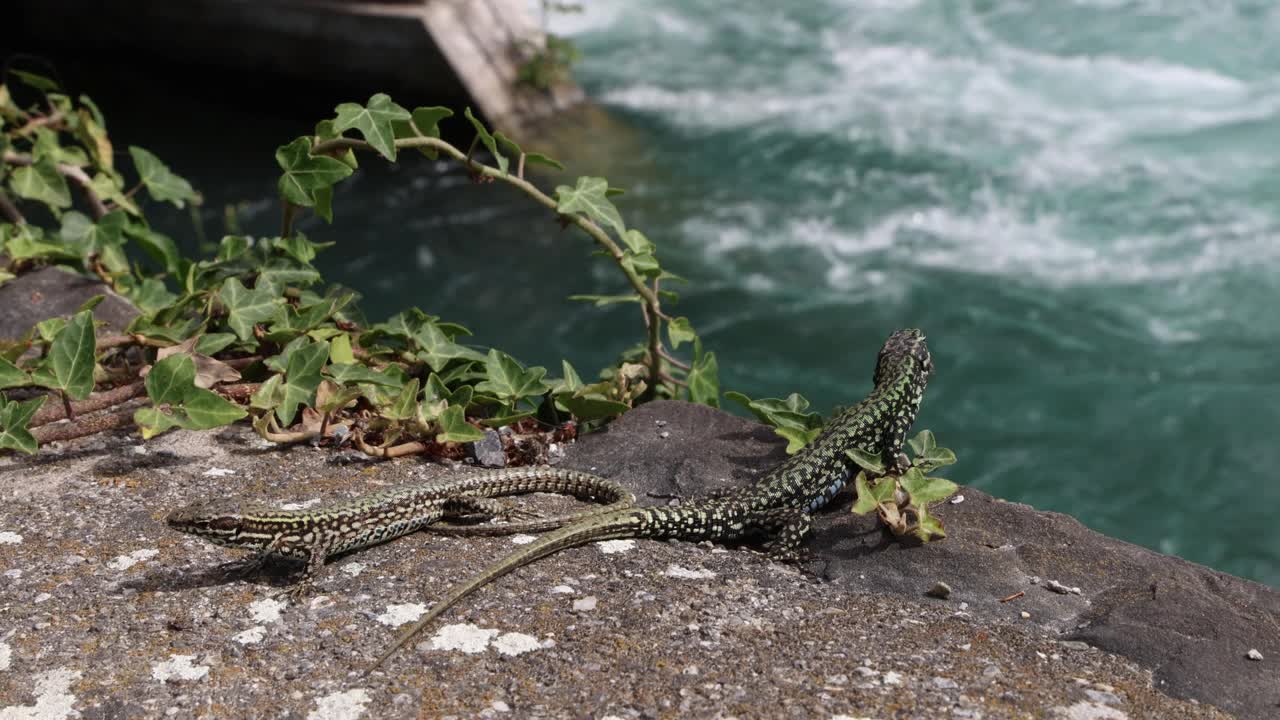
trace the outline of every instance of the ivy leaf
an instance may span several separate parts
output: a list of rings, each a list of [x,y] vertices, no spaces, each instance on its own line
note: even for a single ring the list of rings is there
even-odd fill
[[[435,371],[441,371],[450,361],[459,358],[481,361],[485,361],[485,356],[476,351],[453,342],[434,322],[426,322],[414,332],[413,338],[421,349],[416,356],[425,362]]]
[[[523,398],[533,396],[540,396],[546,391],[546,384],[543,380],[547,370],[542,367],[523,368],[512,356],[495,349],[490,349],[485,361],[487,379],[475,385],[477,391],[490,393],[513,404]]]
[[[229,277],[224,282],[220,292],[221,299],[228,311],[227,324],[236,334],[240,340],[247,341],[253,337],[254,328],[256,324],[270,321],[278,317],[281,309],[279,298],[269,290],[256,288],[252,290],[247,289],[237,277]]]
[[[846,451],[846,455],[859,466],[868,471],[879,475],[883,475],[885,471],[883,459],[879,453],[867,451],[861,448],[856,448]]]
[[[421,137],[440,137],[439,122],[453,115],[452,110],[444,107],[433,106],[415,108],[412,112],[410,122],[396,122],[396,138]],[[430,147],[419,147],[418,150],[424,155],[433,160],[438,159],[438,151]]]
[[[74,211],[65,213],[59,233],[61,241],[82,257],[102,254],[104,247],[119,246],[123,241],[123,232],[127,217],[123,211],[115,210],[103,216],[96,223],[80,212]]]
[[[669,338],[673,349],[677,348],[684,342],[691,342],[698,337],[693,329],[690,322],[687,317],[682,316],[670,321],[667,327]]]
[[[17,387],[24,386],[30,383],[30,378],[26,372],[4,358],[0,357],[0,388]]]
[[[933,434],[930,430],[923,430],[914,437],[907,441],[909,445],[917,455],[926,455],[936,447],[936,440]]]
[[[341,161],[324,155],[316,156],[311,155],[311,140],[307,137],[299,137],[290,143],[279,147],[275,156],[278,164],[284,172],[278,183],[279,192],[288,201],[303,207],[314,207],[317,203],[317,193],[324,188],[328,188],[352,174],[352,168]]]
[[[49,158],[43,158],[28,166],[20,167],[13,171],[10,181],[10,186],[16,195],[23,198],[40,201],[56,209],[71,207],[71,195],[66,181],[58,171],[55,162]]]
[[[329,349],[328,343],[310,341],[305,345],[297,348],[290,354],[286,365],[283,389],[283,398],[275,411],[283,428],[291,425],[296,415],[298,406],[302,404],[314,404],[316,390],[322,378],[321,371],[328,357]]]
[[[558,201],[557,212],[565,215],[581,212],[597,224],[606,227],[612,227],[620,237],[626,237],[626,227],[618,210],[607,197],[608,183],[604,178],[592,177],[579,177],[574,187],[561,185],[556,188]]]
[[[201,198],[187,181],[174,173],[157,156],[138,146],[130,146],[129,151],[142,182],[146,187],[151,197],[157,201],[170,203],[182,209],[187,201],[199,205]]]
[[[360,364],[332,363],[326,368],[326,373],[341,385],[357,384],[369,384],[390,387],[401,387],[401,382],[384,374]]]
[[[238,405],[209,390],[196,387],[192,387],[183,403],[183,409],[191,422],[186,426],[192,429],[207,429],[227,425],[245,417],[248,413]]]
[[[55,92],[59,90],[59,85],[53,80],[43,75],[26,71],[8,68],[8,74],[20,80],[29,87],[45,92]]]
[[[50,345],[48,356],[40,369],[33,374],[33,381],[37,384],[64,392],[73,399],[82,400],[88,397],[94,386],[93,375],[96,345],[92,312],[86,311],[76,314],[56,336]]]
[[[455,442],[460,443],[477,441],[484,438],[485,433],[466,422],[463,408],[458,406],[450,406],[442,412],[438,421],[441,431],[436,437],[436,442]]]
[[[903,475],[900,481],[902,488],[910,494],[912,503],[923,507],[926,504],[947,498],[958,490],[958,486],[953,482],[943,478],[927,477],[917,468],[912,468]]]
[[[857,497],[851,509],[855,514],[865,514],[872,511],[884,503],[893,504],[893,498],[898,484],[890,478],[884,478],[872,484],[865,472],[859,472],[854,482],[857,493]]]
[[[630,409],[628,404],[603,397],[596,393],[581,395],[560,395],[555,399],[577,418],[584,421],[615,417]]]
[[[155,407],[139,408],[133,415],[134,422],[140,427],[142,438],[146,440],[174,428],[186,426],[186,418],[173,409],[164,410]]]
[[[420,382],[418,378],[413,378],[403,385],[398,395],[393,398],[389,405],[385,405],[381,408],[384,418],[392,420],[412,420],[417,413]]]
[[[353,128],[359,131],[370,145],[388,160],[395,161],[397,152],[394,142],[395,136],[393,122],[411,119],[411,115],[406,109],[392,101],[388,95],[380,93],[372,96],[365,107],[355,103],[343,103],[336,107],[337,117],[334,124],[334,130],[340,133]]]
[[[269,411],[275,411],[284,400],[283,383],[283,376],[279,374],[274,374],[260,385],[250,398],[250,406],[254,408]]]
[[[193,388],[196,374],[194,362],[189,354],[176,353],[159,360],[152,368],[145,380],[145,385],[149,399],[156,405],[181,405]]]
[[[636,254],[653,254],[657,247],[644,235],[640,231],[633,229],[628,229],[622,237],[624,242],[631,251]]]
[[[225,349],[235,342],[237,338],[233,333],[209,333],[200,335],[195,346],[195,351],[202,354],[211,356]]]
[[[464,111],[464,115],[471,123],[475,129],[478,137],[481,142],[494,157],[500,171],[506,175],[509,163],[507,158],[499,151],[495,138],[488,132],[483,123],[472,114],[471,110],[468,106]]]
[[[641,302],[642,298],[634,293],[629,294],[611,295],[570,295],[568,299],[576,301],[592,302],[595,306],[600,307],[623,302]]]
[[[799,428],[784,426],[774,428],[775,433],[788,441],[788,445],[786,449],[786,454],[794,454],[805,447],[817,437],[821,432],[821,428]]]
[[[531,152],[525,154],[526,164],[531,165],[537,164],[552,167],[558,170],[562,171],[566,168],[560,162],[541,153]]]
[[[146,226],[135,223],[125,227],[124,231],[131,238],[139,244],[143,251],[163,268],[167,273],[178,275],[181,256],[173,239]],[[123,219],[123,212],[116,210],[107,216],[121,214]],[[105,216],[98,224],[106,220]]]
[[[718,363],[714,352],[707,352],[696,359],[688,373],[687,380],[690,398],[692,402],[705,404],[714,407],[719,407],[719,392]]]
[[[34,398],[25,402],[9,401],[0,394],[0,448],[10,449],[29,454],[37,453],[38,445],[34,437],[27,428],[29,422],[44,402],[44,397]]]

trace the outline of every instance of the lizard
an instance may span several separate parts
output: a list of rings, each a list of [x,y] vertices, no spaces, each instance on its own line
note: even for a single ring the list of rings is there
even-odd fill
[[[551,531],[532,543],[504,557],[447,591],[422,618],[405,630],[363,673],[366,677],[441,614],[473,592],[512,571],[561,550],[595,541],[628,538],[734,541],[761,536],[770,538],[765,547],[774,558],[784,561],[798,561],[803,538],[811,529],[811,513],[827,504],[848,485],[859,467],[848,454],[855,449],[880,455],[888,474],[902,474],[910,465],[902,450],[906,436],[917,415],[933,365],[923,333],[915,328],[895,331],[880,350],[873,376],[874,388],[866,398],[836,416],[811,444],[749,486],[715,497],[680,506],[632,507],[596,512]]]
[[[635,504],[633,495],[617,482],[584,472],[546,466],[476,471],[451,481],[418,483],[388,489],[317,508],[287,510],[227,499],[197,502],[171,512],[166,519],[168,527],[224,546],[257,551],[246,559],[226,564],[224,570],[242,572],[255,569],[274,556],[303,561],[302,578],[286,592],[295,601],[307,593],[327,558],[388,541],[423,529],[457,535],[496,535],[543,531]],[[514,514],[492,498],[534,492],[561,493],[605,503],[598,508],[560,516],[486,525],[431,525],[442,519],[509,517]]]

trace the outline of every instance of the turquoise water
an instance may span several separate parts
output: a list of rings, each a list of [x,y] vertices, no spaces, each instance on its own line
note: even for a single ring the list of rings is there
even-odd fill
[[[629,222],[659,243],[666,265],[692,281],[676,311],[691,317],[721,361],[723,387],[762,397],[801,391],[823,412],[865,393],[878,344],[896,327],[919,326],[928,332],[937,368],[918,427],[929,427],[962,459],[949,476],[1000,496],[1067,513],[1102,532],[1280,587],[1280,481],[1280,360],[1280,152],[1280,12],[1267,3],[1146,1],[1044,2],[748,2],[587,0],[588,12],[556,21],[586,52],[578,77],[606,114],[546,142],[578,173],[603,175],[631,192],[617,200]],[[321,258],[328,273],[364,291],[373,316],[415,304],[476,329],[477,339],[554,368],[566,356],[582,370],[602,366],[641,336],[634,306],[598,310],[563,300],[569,293],[618,291],[616,271],[590,256],[588,244],[505,187],[470,185],[464,177],[423,161],[388,170],[373,164],[337,192],[337,224],[304,223],[314,237],[341,243]],[[258,115],[234,146],[156,141],[156,150],[208,192],[210,209],[243,197],[242,220],[257,233],[276,228],[271,152],[308,125]]]

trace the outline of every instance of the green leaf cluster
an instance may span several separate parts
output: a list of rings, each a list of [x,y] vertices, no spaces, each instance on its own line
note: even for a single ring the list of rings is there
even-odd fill
[[[947,479],[927,476],[930,471],[956,462],[955,454],[950,449],[938,447],[931,431],[925,429],[907,442],[914,453],[910,466],[901,476],[886,475],[882,458],[859,450],[848,452],[850,457],[861,469],[854,481],[857,496],[851,511],[860,515],[875,511],[887,527],[897,536],[909,536],[923,543],[946,536],[942,521],[929,512],[928,505],[948,498],[958,489],[956,484]]]

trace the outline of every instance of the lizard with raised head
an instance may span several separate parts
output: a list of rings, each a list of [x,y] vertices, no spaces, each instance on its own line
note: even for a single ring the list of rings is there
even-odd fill
[[[873,376],[874,388],[865,399],[836,416],[812,443],[751,485],[719,497],[672,507],[630,507],[596,512],[547,533],[534,542],[514,552],[449,590],[426,614],[400,635],[364,674],[370,673],[426,626],[466,596],[507,573],[559,551],[594,541],[625,538],[671,538],[694,541],[709,540],[722,542],[765,537],[770,555],[783,560],[794,560],[811,525],[810,513],[827,504],[849,483],[859,468],[849,454],[853,449],[879,455],[890,473],[899,474],[909,468],[902,450],[906,436],[915,419],[933,366],[924,335],[914,328],[895,332],[881,348]]]

